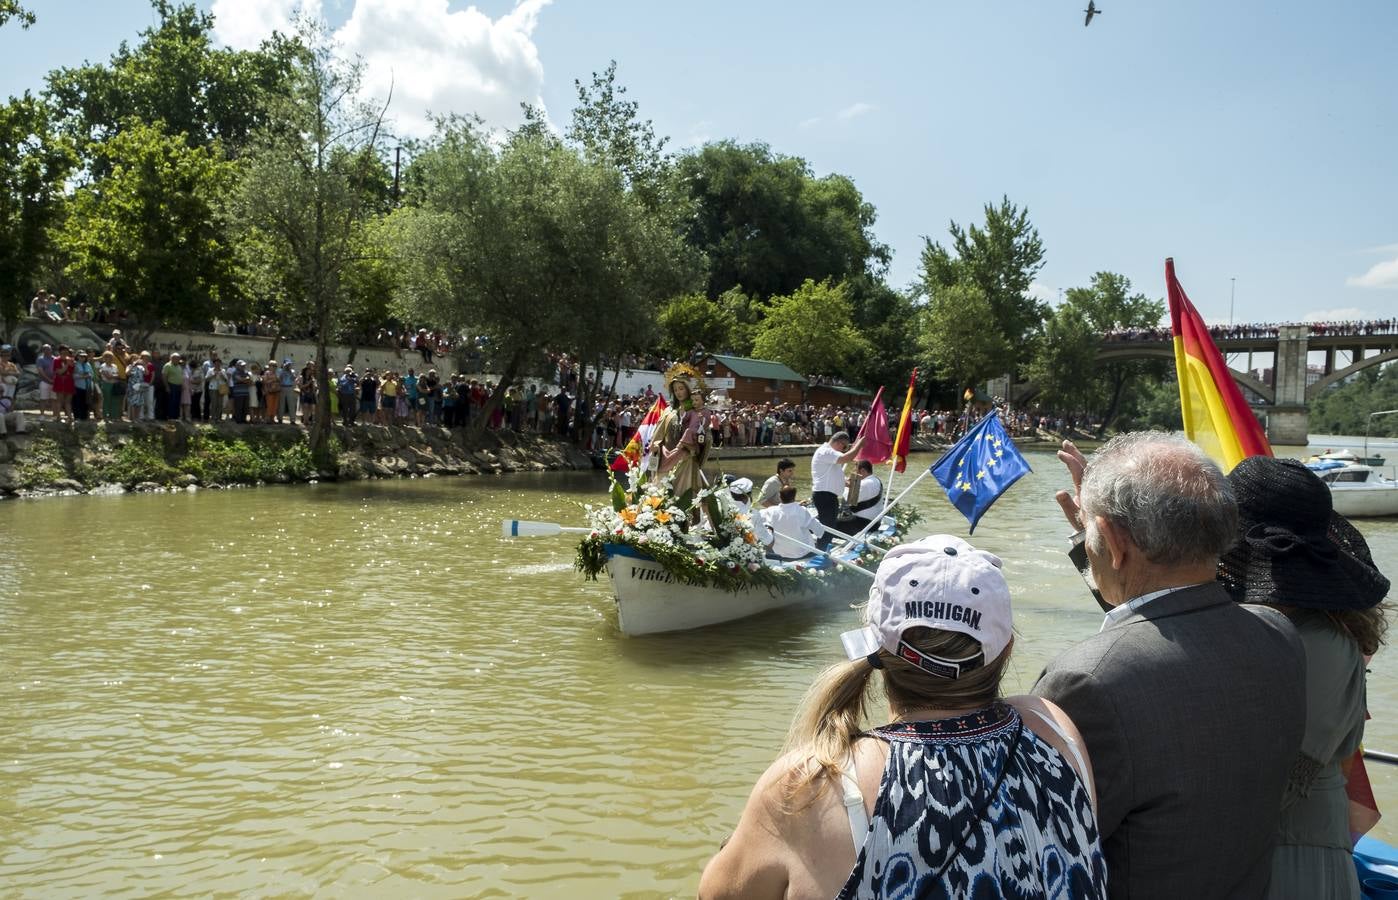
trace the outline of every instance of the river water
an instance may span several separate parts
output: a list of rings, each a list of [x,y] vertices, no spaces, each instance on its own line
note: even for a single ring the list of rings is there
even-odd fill
[[[839,633],[856,625],[856,613],[836,602],[779,611],[738,624],[686,634],[622,639],[605,583],[584,583],[572,568],[572,543],[562,538],[504,541],[498,535],[502,516],[577,523],[582,503],[600,499],[600,475],[577,473],[359,483],[185,494],[92,497],[0,503],[0,894],[24,897],[204,895],[367,897],[639,897],[692,895],[702,865],[732,827],[754,779],[776,755],[796,704],[817,670],[840,659]],[[1027,688],[1049,657],[1098,629],[1101,617],[1064,554],[1066,532],[1051,494],[1065,478],[1050,453],[1034,451],[1034,469],[985,516],[973,542],[1003,556],[1017,606],[1013,689]],[[1370,747],[1398,751],[1398,653],[1389,651],[1372,663]],[[927,518],[917,531],[965,534],[965,523],[927,479],[913,495]],[[1383,570],[1398,574],[1398,520],[1360,522]],[[1398,837],[1398,771],[1373,770],[1380,803],[1392,812],[1377,835]],[[734,463],[732,471],[763,478],[772,462]]]

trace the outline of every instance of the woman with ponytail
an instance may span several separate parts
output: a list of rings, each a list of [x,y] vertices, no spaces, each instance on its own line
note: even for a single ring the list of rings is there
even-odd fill
[[[1057,706],[1034,697],[1001,698],[1000,687],[1013,644],[1009,591],[996,557],[952,536],[938,535],[893,549],[880,564],[861,629],[841,636],[849,661],[826,670],[812,686],[796,718],[786,752],[759,778],[733,835],[704,870],[699,893],[706,898],[1049,896],[1067,898],[1105,898],[1106,868],[1098,836],[1091,769],[1074,726]],[[887,700],[891,724],[866,729],[876,681]]]

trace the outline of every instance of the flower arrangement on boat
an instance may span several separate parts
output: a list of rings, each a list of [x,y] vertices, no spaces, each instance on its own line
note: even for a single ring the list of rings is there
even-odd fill
[[[721,479],[690,497],[676,498],[672,478],[644,478],[635,473],[624,482],[612,479],[609,504],[586,506],[586,518],[590,531],[578,545],[575,565],[588,579],[596,579],[607,567],[607,545],[625,545],[654,559],[679,582],[737,592],[758,588],[792,591],[813,590],[833,579],[857,577],[828,562],[774,566],[765,557],[765,550],[750,515],[740,510]],[[915,509],[899,509],[894,536],[876,540],[885,547],[897,543],[919,517]],[[861,565],[877,564],[875,551],[867,550],[852,562]]]

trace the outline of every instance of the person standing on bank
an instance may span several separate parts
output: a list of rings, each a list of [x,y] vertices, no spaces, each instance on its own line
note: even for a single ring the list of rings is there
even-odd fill
[[[703,898],[1007,897],[1104,898],[1107,873],[1095,816],[1092,769],[1073,723],[1054,704],[1032,697],[1002,698],[1000,690],[1013,645],[1011,598],[998,558],[950,535],[936,535],[892,549],[880,563],[865,613],[865,627],[841,636],[849,662],[827,669],[812,686],[796,718],[786,753],[761,776],[748,801],[736,830],[703,872],[698,892]],[[874,670],[879,670],[893,722],[880,728],[862,731]]]
[[[1345,770],[1363,739],[1366,711],[1366,663],[1383,642],[1387,625],[1381,604],[1391,585],[1375,567],[1365,540],[1345,518],[1333,512],[1330,489],[1300,462],[1257,456],[1243,460],[1228,474],[1239,506],[1239,540],[1220,560],[1219,579],[1235,602],[1265,604],[1284,613],[1297,628],[1305,652],[1307,711],[1304,735],[1287,782],[1267,896],[1273,900],[1360,900],[1360,890],[1351,850]]]
[[[812,454],[812,489],[811,502],[815,506],[820,523],[827,529],[838,531],[839,497],[845,489],[844,465],[854,460],[864,440],[862,435],[851,444],[849,434],[844,431],[837,431]],[[830,546],[833,537],[824,533],[817,544],[824,551]]]
[[[1301,742],[1306,710],[1304,654],[1295,628],[1276,609],[1236,604],[1216,579],[1220,557],[1237,535],[1238,512],[1231,484],[1199,448],[1178,435],[1146,432],[1116,436],[1087,460],[1068,442],[1059,455],[1071,473],[1077,492],[1059,491],[1056,500],[1083,540],[1069,556],[1087,567],[1107,614],[1099,633],[1066,651],[1046,667],[1032,693],[1058,704],[1080,729],[1098,772],[1111,774],[1100,781],[1098,813],[1112,897],[1204,900],[1264,897],[1268,888],[1281,801]]]

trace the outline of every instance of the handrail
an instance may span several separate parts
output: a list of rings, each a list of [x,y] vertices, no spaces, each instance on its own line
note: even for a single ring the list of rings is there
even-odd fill
[[[1376,417],[1394,414],[1398,414],[1398,409],[1391,410],[1371,412],[1366,420],[1366,430],[1363,451],[1363,456],[1368,457],[1367,446],[1372,425],[1372,419]]]

